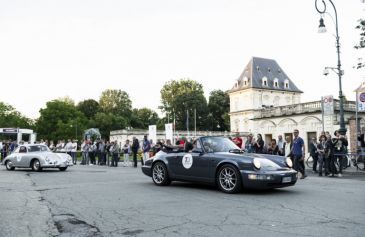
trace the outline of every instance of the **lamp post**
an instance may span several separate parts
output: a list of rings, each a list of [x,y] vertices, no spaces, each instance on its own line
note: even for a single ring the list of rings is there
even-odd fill
[[[337,60],[337,67],[335,68],[329,68],[331,69],[335,71],[335,72],[338,76],[339,80],[339,89],[340,111],[340,127],[339,132],[340,134],[345,135],[347,130],[346,130],[345,126],[344,117],[343,100],[342,87],[342,80],[341,78],[343,74],[343,71],[341,70],[340,51],[340,47],[338,29],[338,24],[337,11],[335,6],[331,0],[327,0],[332,6],[334,10],[335,16],[336,38]],[[326,32],[326,28],[322,16],[326,12],[327,8],[326,2],[325,0],[321,0],[323,5],[323,10],[318,9],[317,0],[315,2],[315,7],[317,11],[317,12],[321,14],[320,23],[318,31],[320,33],[324,33]]]

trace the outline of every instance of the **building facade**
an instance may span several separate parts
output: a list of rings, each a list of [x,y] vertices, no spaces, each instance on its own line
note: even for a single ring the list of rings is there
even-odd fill
[[[301,95],[303,92],[296,87],[294,83],[286,74],[275,60],[253,57],[247,65],[229,93],[231,106],[230,111],[231,132],[262,134],[266,144],[270,142],[272,138],[276,138],[280,135],[291,137],[294,129],[298,129],[302,138],[308,143],[312,137],[318,138],[321,131],[329,131],[332,135],[335,130],[339,129],[339,100],[333,100],[333,113],[328,115],[322,116],[322,101],[316,101],[305,103],[301,103]],[[355,116],[356,106],[355,102],[351,101],[344,102],[345,119],[350,145],[354,149],[356,145],[356,134],[350,134],[352,130],[356,132],[356,127],[351,129],[351,126],[356,126]],[[362,112],[360,117],[364,117]]]

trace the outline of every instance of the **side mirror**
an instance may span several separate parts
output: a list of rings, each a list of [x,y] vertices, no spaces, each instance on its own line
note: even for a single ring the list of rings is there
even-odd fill
[[[202,154],[203,152],[204,151],[200,148],[194,148],[192,151],[192,153],[197,153]]]

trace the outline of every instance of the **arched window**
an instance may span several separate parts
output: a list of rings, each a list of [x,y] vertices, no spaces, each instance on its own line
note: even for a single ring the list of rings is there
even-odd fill
[[[243,79],[243,84],[244,86],[248,86],[248,79],[249,78],[245,77]]]
[[[284,82],[284,87],[285,89],[289,89],[290,88],[289,85],[289,81],[287,78]]]
[[[262,80],[262,85],[264,86],[268,86],[268,84],[267,77],[263,77]]]
[[[274,81],[274,86],[273,84],[274,88],[279,88],[279,82],[278,78],[275,78]]]

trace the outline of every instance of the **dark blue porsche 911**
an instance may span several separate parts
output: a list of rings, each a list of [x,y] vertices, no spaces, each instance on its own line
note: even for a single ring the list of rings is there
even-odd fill
[[[154,156],[147,160],[142,168],[143,173],[151,177],[155,184],[161,186],[168,185],[173,181],[183,181],[204,183],[218,186],[221,191],[228,193],[235,193],[240,192],[242,188],[259,189],[265,189],[278,188],[295,185],[297,178],[297,172],[292,169],[292,161],[287,157],[271,155],[261,154],[246,153],[238,148],[232,141],[225,137],[209,136],[198,138],[194,143],[193,148],[188,150],[179,150],[163,149]]]

